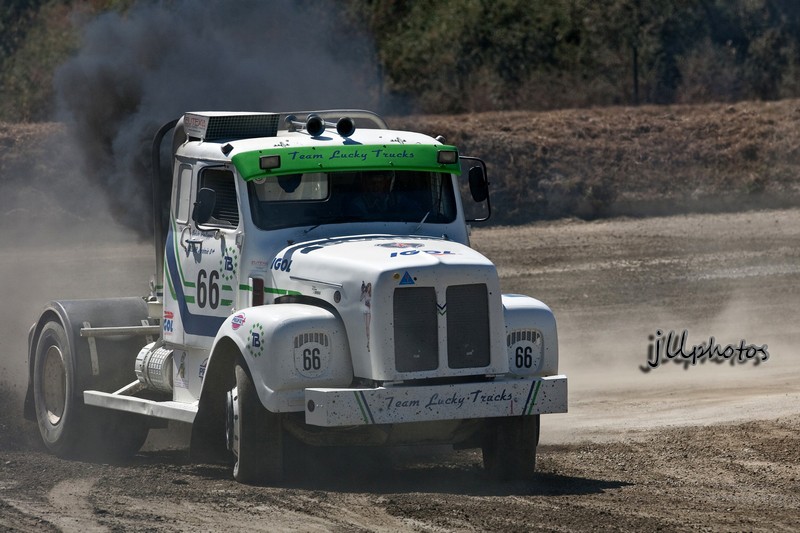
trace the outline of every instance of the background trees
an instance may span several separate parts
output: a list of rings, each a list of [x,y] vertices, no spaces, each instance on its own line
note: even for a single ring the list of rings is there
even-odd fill
[[[320,17],[347,18],[341,34],[330,40],[333,47],[353,33],[369,35],[375,49],[363,55],[374,63],[384,111],[442,113],[510,109],[547,109],[589,106],[721,102],[749,99],[771,100],[800,96],[800,2],[791,0],[357,0],[339,0],[321,8],[319,2],[297,2],[297,9],[308,10],[309,28],[298,28],[299,39],[286,46],[302,46],[302,31],[311,31]],[[52,76],[55,68],[79,48],[84,25],[108,10],[124,12],[137,4],[132,0],[5,0],[0,7],[0,120],[31,121],[51,117],[53,110]],[[198,5],[175,0],[161,2],[165,9],[203,9]]]

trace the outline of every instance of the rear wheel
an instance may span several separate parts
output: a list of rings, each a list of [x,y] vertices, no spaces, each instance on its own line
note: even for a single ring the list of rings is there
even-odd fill
[[[226,431],[229,450],[233,452],[236,459],[233,472],[235,480],[249,484],[273,483],[282,481],[284,473],[284,433],[280,414],[270,412],[261,404],[251,378],[244,367],[237,363],[235,367],[236,386],[227,395]]]
[[[502,418],[491,421],[487,426],[482,447],[484,468],[492,477],[499,480],[528,479],[535,475],[536,451],[539,439],[539,415]]]
[[[74,456],[80,448],[80,440],[85,431],[85,427],[81,410],[83,406],[74,399],[75,377],[75,366],[72,351],[64,328],[55,320],[46,323],[41,332],[37,345],[35,355],[33,384],[36,415],[41,437],[46,447],[57,456],[64,457]]]
[[[41,437],[48,450],[60,457],[80,457],[121,458],[134,454],[145,441],[149,430],[147,420],[142,417],[85,406],[78,396],[75,357],[63,326],[58,321],[49,321],[43,327],[36,347],[33,382],[35,410]]]

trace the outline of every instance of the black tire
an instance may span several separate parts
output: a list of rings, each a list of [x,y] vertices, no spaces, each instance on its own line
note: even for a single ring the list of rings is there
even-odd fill
[[[49,321],[43,327],[36,346],[33,382],[35,411],[41,437],[47,449],[56,456],[64,458],[87,458],[118,459],[132,455],[139,449],[146,439],[149,429],[146,419],[125,413],[118,413],[84,405],[79,396],[81,391],[77,391],[76,364],[73,350],[63,327],[58,321]]]
[[[75,363],[72,350],[65,331],[61,324],[55,321],[45,323],[39,337],[35,354],[33,383],[35,412],[42,440],[49,451],[60,457],[74,457],[82,447],[82,441],[86,431],[82,410],[83,404],[75,400]]]
[[[486,431],[482,447],[484,468],[493,479],[504,481],[519,479],[531,479],[535,474],[536,454],[539,438],[539,415],[495,419],[487,423]]]
[[[247,484],[265,484],[282,482],[284,474],[284,432],[280,414],[270,412],[261,404],[251,378],[246,369],[238,362],[235,367],[236,387],[228,393],[227,435],[229,447],[236,459],[233,471],[234,478],[239,482]]]

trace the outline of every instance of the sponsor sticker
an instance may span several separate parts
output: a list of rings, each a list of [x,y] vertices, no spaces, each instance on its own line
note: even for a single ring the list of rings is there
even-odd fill
[[[420,243],[398,242],[392,242],[388,243],[377,244],[376,246],[387,248],[420,248],[424,246],[424,245]]]
[[[174,330],[174,313],[170,311],[164,311],[163,329],[164,335],[171,335]]]
[[[280,257],[276,257],[271,264],[271,268],[276,271],[290,272],[291,270],[292,260]]]
[[[406,271],[403,276],[399,283],[399,285],[414,285],[415,283],[414,279],[411,276],[408,271]]]
[[[244,313],[240,313],[236,315],[231,319],[232,323],[232,329],[234,330],[238,330],[245,323],[246,319],[245,315]]]
[[[255,324],[250,327],[249,334],[248,344],[247,348],[249,353],[254,357],[258,357],[263,354],[264,346],[264,328],[259,324]]]

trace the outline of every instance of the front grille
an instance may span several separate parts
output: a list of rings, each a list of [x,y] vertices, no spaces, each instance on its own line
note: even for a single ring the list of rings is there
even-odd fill
[[[487,285],[481,284],[450,286],[446,290],[447,313],[447,330],[448,364],[449,368],[471,368],[488,366],[490,362],[490,355],[488,301]]]
[[[394,321],[395,366],[398,372],[412,372],[438,369],[439,351],[439,315],[446,315],[447,341],[447,363],[449,368],[457,369],[487,367],[490,363],[490,350],[488,292],[485,284],[454,285],[446,289],[444,304],[438,305],[436,291],[431,287],[411,287],[395,289],[393,303]]]
[[[438,365],[438,334],[436,293],[434,288],[430,287],[412,287],[395,289],[393,306],[394,318],[395,365],[398,372],[413,372],[437,369]]]

